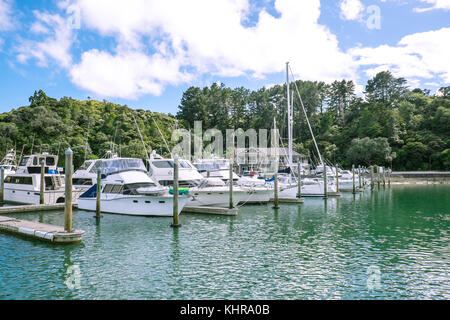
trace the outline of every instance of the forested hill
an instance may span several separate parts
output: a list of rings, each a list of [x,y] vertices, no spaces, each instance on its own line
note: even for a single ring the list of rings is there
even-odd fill
[[[322,155],[332,163],[338,163],[345,166],[378,164],[392,167],[396,170],[450,170],[450,87],[443,87],[435,94],[431,95],[429,90],[413,89],[407,87],[405,79],[394,77],[389,71],[379,73],[372,79],[368,80],[364,93],[365,98],[359,97],[355,94],[355,84],[351,81],[336,81],[330,84],[322,82],[295,81],[301,96]],[[222,84],[203,88],[191,87],[183,94],[177,117],[187,127],[192,127],[195,120],[203,120],[203,130],[215,127],[223,132],[227,128],[257,129],[264,128],[271,128],[275,116],[282,136],[287,138],[286,85],[279,85],[254,91],[243,88],[231,89]],[[317,157],[294,84],[290,87],[294,92],[294,149],[299,152],[310,155],[314,161]],[[285,147],[288,141],[284,140]]]
[[[147,146],[164,155],[169,154],[155,122],[163,133],[170,149],[174,144],[170,140],[173,129],[177,127],[193,128],[196,120],[202,121],[203,131],[212,128],[220,129],[224,134],[226,129],[271,129],[275,116],[282,136],[287,138],[286,85],[278,85],[253,91],[243,88],[231,89],[222,84],[203,88],[193,87],[186,90],[182,96],[176,117],[144,110],[134,110],[126,106],[91,100],[81,101],[65,97],[59,100],[49,97],[41,90],[29,98],[31,104],[0,115],[0,157],[4,156],[6,150],[15,147],[18,153],[45,152],[59,154],[62,166],[64,151],[70,146],[74,152],[74,165],[79,166],[85,158],[86,138],[88,142],[86,158],[102,157],[108,150],[114,149],[123,156],[145,158],[145,153],[133,118],[134,114]],[[405,79],[393,77],[390,72],[381,72],[367,82],[364,99],[355,94],[354,82],[344,80],[326,84],[322,82],[295,81],[300,93],[321,153],[328,161],[346,166],[375,164],[391,166],[396,170],[450,170],[450,87],[443,87],[434,96],[427,90],[407,88]],[[317,158],[299,99],[294,93],[294,150],[309,155],[313,161]],[[292,83],[291,91],[297,90]]]
[[[65,97],[58,100],[47,96],[43,91],[39,91],[29,98],[30,104],[0,115],[0,158],[4,156],[7,149],[16,148],[18,157],[22,151],[25,155],[31,152],[49,152],[60,156],[60,166],[64,163],[64,151],[70,146],[74,152],[74,164],[76,168],[84,161],[86,146],[86,138],[88,142],[87,159],[101,157],[112,148],[123,156],[145,158],[145,152],[132,115],[133,111],[147,147],[150,146],[159,153],[167,154],[167,149],[155,123],[156,121],[166,140],[170,142],[171,132],[176,124],[176,119],[168,115],[142,110],[134,110],[124,106],[111,103],[91,100],[81,101]]]

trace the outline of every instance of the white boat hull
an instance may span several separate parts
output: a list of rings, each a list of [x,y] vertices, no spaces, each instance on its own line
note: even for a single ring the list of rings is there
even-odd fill
[[[188,202],[187,206],[208,206],[229,207],[229,187],[215,187],[214,190],[209,190],[201,188],[200,189],[192,188],[190,189],[190,193],[191,197]],[[236,206],[239,202],[247,200],[248,195],[247,191],[238,189],[238,187],[234,187],[233,194],[233,205]]]
[[[301,196],[311,197],[318,196],[316,197],[324,196],[324,183],[317,183],[313,184],[301,185]],[[289,186],[280,186],[278,196],[281,198],[296,198],[298,193],[298,185],[291,185]],[[327,192],[336,192],[336,186],[331,184],[327,184]]]
[[[173,217],[173,196],[125,196],[110,198],[102,197],[101,202],[101,212],[108,213],[129,215],[142,216],[156,216]],[[96,198],[79,198],[78,203],[78,208],[82,210],[92,211],[96,211]],[[183,208],[188,203],[188,197],[184,196],[179,196],[178,213],[180,214]]]
[[[40,204],[40,191],[30,190],[12,189],[5,187],[4,192],[4,198],[5,202],[15,203],[22,204]],[[62,191],[45,191],[44,196],[44,204],[51,205],[65,202],[65,191],[61,190]],[[75,190],[72,194],[72,203],[77,203],[78,198],[82,192],[75,192]]]

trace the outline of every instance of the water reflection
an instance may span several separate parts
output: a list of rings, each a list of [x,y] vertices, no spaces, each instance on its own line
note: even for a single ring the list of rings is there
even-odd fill
[[[272,209],[272,204],[257,206],[243,206],[236,217],[194,215],[181,215],[182,228],[169,228],[170,219],[107,215],[98,222],[89,212],[74,211],[74,222],[78,228],[87,231],[80,246],[58,246],[0,234],[0,279],[0,296],[10,299],[98,298],[105,299],[291,299],[449,298],[448,230],[450,229],[450,211],[449,186],[425,187],[396,187],[367,190],[356,195],[344,192],[341,197],[331,197],[325,201],[320,198],[306,198],[303,204],[281,204],[278,210]],[[48,212],[14,216],[32,220],[39,219],[47,223],[63,224],[63,212]],[[77,272],[77,264],[81,275],[81,290],[70,290],[64,281]],[[381,287],[367,288],[372,273],[367,270],[380,270]]]

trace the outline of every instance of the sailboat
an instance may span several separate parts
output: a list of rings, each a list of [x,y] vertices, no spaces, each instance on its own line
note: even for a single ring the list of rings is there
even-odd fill
[[[289,62],[286,62],[286,76],[287,98],[288,124],[288,166],[295,175],[296,170],[293,170],[292,152],[293,142],[293,115],[292,117],[293,106],[290,101],[290,90],[289,71],[290,69]],[[299,173],[297,173],[297,178],[290,176],[285,177],[279,181],[279,197],[286,198],[295,198],[298,193],[298,186],[297,179],[301,178]],[[316,178],[302,180],[301,189],[301,196],[324,196],[324,187],[323,180]],[[317,152],[322,167],[325,167],[325,163],[321,155],[305,109],[296,83],[294,82],[297,94],[300,100],[302,109]],[[328,180],[327,185],[327,192],[336,192],[335,184]]]

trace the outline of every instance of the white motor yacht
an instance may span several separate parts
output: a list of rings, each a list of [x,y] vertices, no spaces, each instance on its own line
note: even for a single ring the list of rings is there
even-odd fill
[[[229,190],[229,185],[226,185],[222,179],[218,178],[205,178],[199,186],[193,187],[189,189],[190,195],[192,196],[187,205],[192,206],[214,206],[229,207],[229,199],[230,195]],[[233,187],[233,206],[235,206],[239,203],[248,201],[252,195],[249,191],[238,187]]]
[[[57,166],[58,156],[45,153],[41,153],[23,157],[15,173],[8,175],[5,179],[5,192],[4,196],[6,202],[26,204],[40,204],[41,170],[41,163],[43,160],[45,170],[44,181],[45,185],[44,190],[44,204],[49,204],[64,203],[65,199],[64,177],[59,174]],[[75,204],[80,193],[74,192],[72,198]]]
[[[96,173],[99,169],[103,176],[101,188],[101,198],[100,203],[102,212],[128,215],[147,216],[173,216],[173,195],[169,193],[169,188],[160,185],[154,182],[148,175],[144,164],[141,159],[127,158],[115,158],[97,160],[92,168]],[[91,188],[81,195],[78,201],[78,208],[83,210],[96,211],[97,186],[95,183]],[[180,213],[188,201],[189,197],[183,194],[179,195],[178,213]]]
[[[11,174],[15,173],[17,167],[16,158],[16,154],[14,149],[11,149],[5,156],[1,162],[0,163],[0,169],[4,169],[4,177],[6,177]]]

